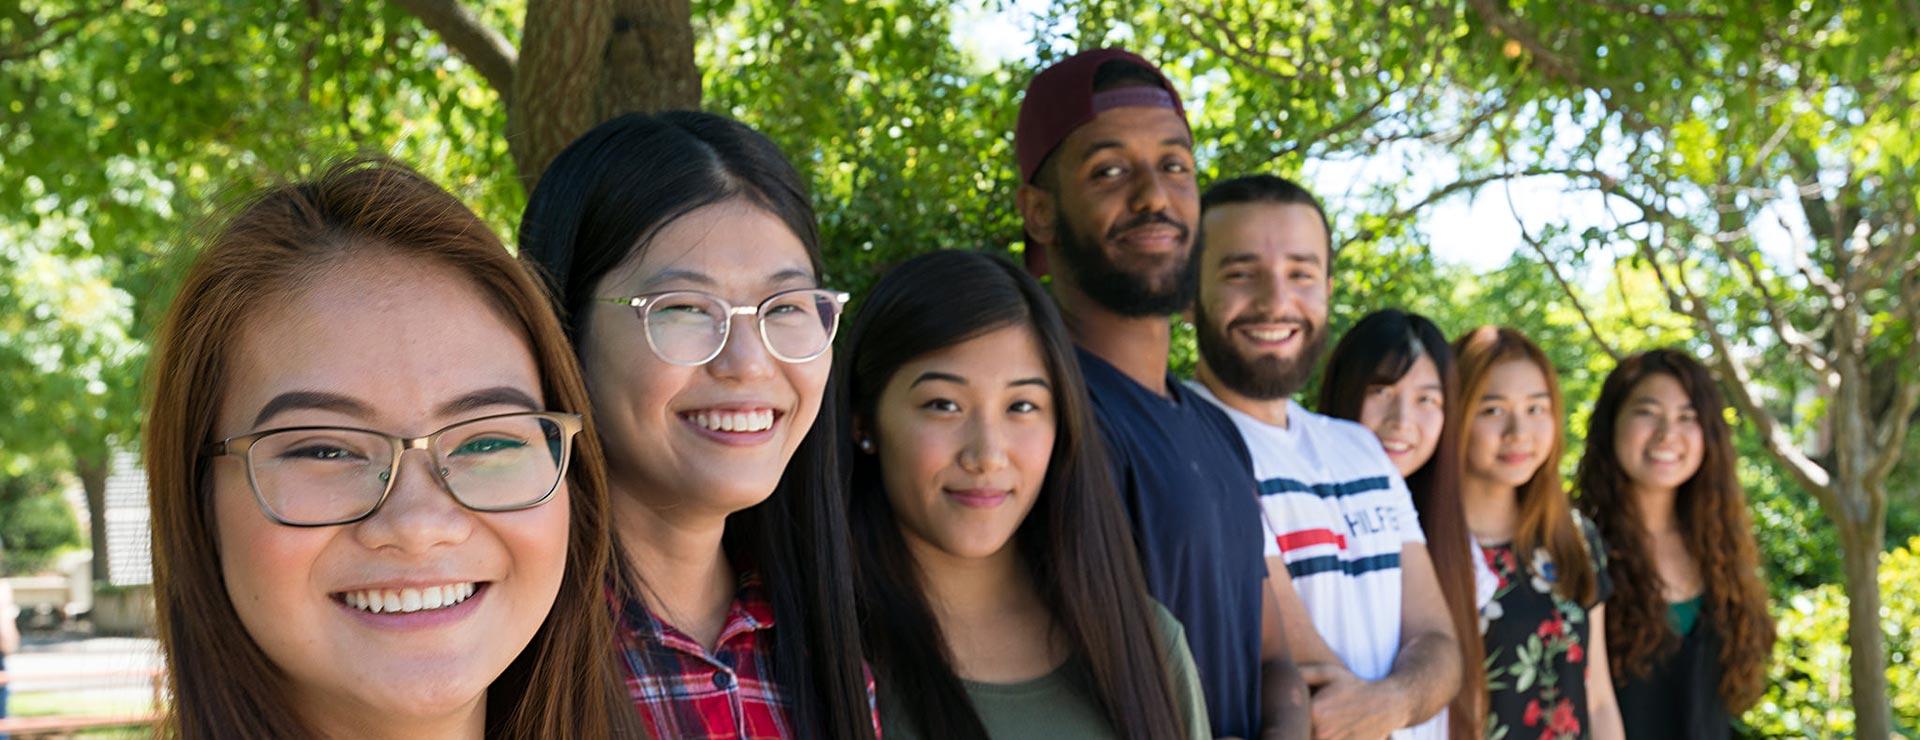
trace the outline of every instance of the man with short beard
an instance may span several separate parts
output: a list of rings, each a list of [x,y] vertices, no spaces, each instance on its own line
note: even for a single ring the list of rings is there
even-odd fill
[[[1193,295],[1193,225],[1200,214],[1191,135],[1176,91],[1151,63],[1125,51],[1107,49],[1079,53],[1039,73],[1030,84],[1020,110],[1014,142],[1023,180],[1017,200],[1028,236],[1027,255],[1031,267],[1054,266],[1052,290],[1070,327],[1122,499],[1127,506],[1149,590],[1185,625],[1215,736],[1306,737],[1305,687],[1285,654],[1278,603],[1264,581],[1263,538],[1250,457],[1226,417],[1168,375],[1170,315],[1185,310]]]
[[[1305,411],[1289,399],[1305,385],[1325,346],[1333,259],[1330,228],[1318,201],[1299,185],[1275,176],[1255,175],[1215,184],[1202,198],[1198,301],[1193,310],[1201,357],[1193,389],[1225,410],[1251,452],[1269,534],[1265,547],[1272,579],[1291,587],[1276,588],[1290,649],[1313,691],[1312,716],[1316,738],[1447,738],[1446,718],[1435,716],[1459,690],[1463,670],[1452,628],[1409,491],[1374,434],[1362,425]]]

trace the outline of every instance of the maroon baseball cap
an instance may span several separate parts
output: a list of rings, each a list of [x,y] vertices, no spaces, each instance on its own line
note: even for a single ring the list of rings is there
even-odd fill
[[[1169,107],[1186,122],[1185,112],[1177,91],[1156,65],[1131,52],[1109,48],[1080,52],[1039,72],[1029,84],[1019,111],[1015,134],[1015,150],[1023,182],[1030,183],[1049,155],[1076,130],[1106,110],[1122,107]],[[1157,77],[1160,88],[1126,87],[1095,93],[1092,84],[1101,65],[1115,61],[1129,62],[1149,71]]]

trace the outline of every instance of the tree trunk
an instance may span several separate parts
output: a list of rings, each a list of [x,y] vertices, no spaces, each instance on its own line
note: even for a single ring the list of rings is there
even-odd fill
[[[105,500],[107,479],[111,468],[111,453],[99,457],[84,457],[76,463],[75,471],[82,484],[89,517],[89,531],[92,555],[91,576],[95,584],[105,583],[108,579],[108,563]]]
[[[1876,521],[1857,525],[1842,524],[1845,586],[1848,596],[1848,641],[1851,653],[1850,668],[1852,702],[1855,713],[1855,736],[1861,738],[1889,738],[1891,734],[1891,712],[1886,674],[1886,647],[1880,615],[1881,599],[1878,587],[1879,566],[1884,542],[1884,522]]]
[[[508,142],[522,181],[530,192],[558,151],[593,126],[624,113],[698,108],[700,101],[700,74],[695,65],[690,0],[531,0],[528,7],[518,65],[508,99]]]

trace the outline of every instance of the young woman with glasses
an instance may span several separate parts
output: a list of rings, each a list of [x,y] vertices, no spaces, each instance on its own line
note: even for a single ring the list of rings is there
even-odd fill
[[[560,327],[535,280],[471,211],[431,183],[393,163],[356,160],[312,180],[266,189],[240,207],[195,261],[156,341],[144,443],[150,492],[158,627],[171,683],[163,737],[604,737],[631,721],[610,656],[612,621],[601,606],[610,551],[601,455],[592,436],[579,435],[588,398]]]
[[[521,229],[522,256],[537,264],[560,301],[585,372],[607,457],[621,569],[615,596],[621,651],[634,704],[661,737],[869,737],[875,732],[870,691],[860,654],[842,498],[837,487],[831,400],[826,399],[831,347],[845,295],[822,287],[819,238],[810,202],[798,175],[769,140],[738,122],[702,112],[619,117],[586,133],[555,158],[531,196]]]
[[[892,271],[876,285],[850,331],[837,376],[851,405],[841,438],[852,443],[848,491],[853,532],[862,563],[859,578],[864,635],[882,691],[883,724],[889,738],[1210,738],[1206,706],[1180,624],[1148,596],[1124,511],[1109,479],[1109,468],[1071,343],[1057,310],[1038,283],[1008,262],[976,253],[948,251],[916,257]]]

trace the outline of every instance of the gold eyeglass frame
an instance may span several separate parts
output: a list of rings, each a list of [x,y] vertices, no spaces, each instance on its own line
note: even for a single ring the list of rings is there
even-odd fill
[[[349,426],[315,425],[273,428],[230,437],[205,445],[201,456],[208,458],[235,456],[242,460],[246,470],[249,486],[260,509],[273,521],[284,526],[310,528],[346,525],[366,520],[378,512],[390,495],[398,479],[403,453],[408,450],[421,449],[434,456],[437,440],[448,431],[474,423],[512,417],[533,417],[554,423],[561,431],[558,467],[553,485],[539,497],[527,503],[496,507],[475,506],[462,499],[447,480],[436,454],[435,465],[430,466],[442,489],[463,507],[475,512],[492,513],[526,510],[548,502],[565,479],[570,459],[573,439],[585,428],[581,414],[547,411],[522,411],[478,417],[459,421],[422,436],[408,438],[374,430]],[[364,513],[340,520],[315,523],[291,521],[274,511],[261,492],[250,452],[260,439],[276,434],[300,431],[339,431],[371,435],[387,439],[392,451],[385,480],[385,487],[376,501]]]

